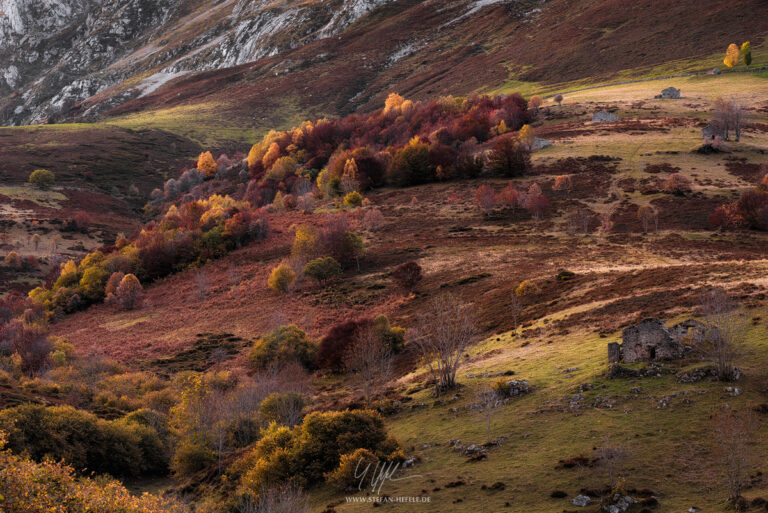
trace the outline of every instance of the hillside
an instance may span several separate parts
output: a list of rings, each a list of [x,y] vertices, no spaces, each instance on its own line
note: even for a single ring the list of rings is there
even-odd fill
[[[295,225],[322,222],[324,213],[274,212],[269,215],[274,237],[268,246],[257,244],[236,251],[197,270],[176,274],[147,288],[147,306],[132,312],[116,312],[112,306],[95,306],[53,325],[53,332],[73,342],[79,354],[114,358],[131,368],[167,373],[169,369],[248,369],[249,342],[278,325],[294,322],[319,338],[341,319],[386,314],[394,324],[412,328],[433,297],[448,291],[474,302],[483,341],[470,349],[461,368],[457,395],[436,399],[421,384],[424,378],[412,345],[399,360],[400,375],[389,387],[400,405],[387,412],[387,425],[419,463],[405,474],[421,477],[385,484],[386,494],[431,497],[427,511],[448,510],[561,511],[583,489],[598,490],[607,484],[603,466],[588,463],[609,438],[629,452],[622,466],[627,486],[638,499],[654,496],[663,512],[699,508],[716,511],[722,500],[720,469],[708,443],[708,418],[724,401],[741,410],[764,403],[765,309],[766,234],[759,232],[712,232],[706,219],[715,207],[758,183],[768,136],[765,126],[768,86],[765,77],[726,76],[674,80],[683,92],[682,100],[653,100],[659,83],[620,86],[570,95],[564,107],[551,106],[537,133],[555,144],[534,153],[531,173],[512,181],[518,191],[538,182],[551,204],[551,213],[539,222],[524,213],[484,216],[473,200],[480,182],[500,191],[508,180],[487,178],[372,191],[365,195],[387,220],[381,229],[365,232],[366,253],[359,271],[352,269],[328,288],[306,281],[286,295],[267,289],[269,271],[289,254]],[[700,358],[661,364],[652,377],[607,379],[606,343],[620,339],[620,329],[652,316],[675,322],[699,315],[702,290],[721,285],[744,306],[750,323],[738,364],[746,376],[735,385],[745,393],[733,398],[718,382],[681,383],[675,374],[702,366]],[[714,156],[691,153],[700,143],[700,119],[718,94],[739,87],[751,118],[740,143],[731,143],[729,153]],[[488,449],[487,459],[471,463],[448,445],[457,438],[463,446],[485,442],[484,416],[475,413],[475,393],[507,371],[529,381],[535,392],[500,407],[492,418],[492,437],[501,443]],[[320,376],[314,382],[314,407],[343,406],[360,401],[352,381]],[[426,275],[413,296],[401,293],[387,276],[398,264],[417,259]],[[199,333],[231,333],[244,344],[215,365],[210,359],[214,347],[200,346]],[[682,197],[645,189],[657,179],[664,180],[671,170],[692,177],[694,190]],[[339,503],[337,493],[323,487],[312,492],[313,510],[362,511],[365,506]],[[516,330],[509,310],[513,289],[525,279],[536,284],[540,292],[526,299]],[[659,228],[645,235],[635,212],[648,203],[659,211]],[[596,125],[586,113],[602,107],[614,109],[622,121]],[[574,178],[567,198],[552,190],[555,176],[566,172]],[[569,218],[585,208],[592,213],[585,232],[572,228]],[[744,493],[749,500],[768,493],[758,476]],[[557,463],[581,456],[588,461],[573,468]],[[568,282],[555,278],[562,269],[576,273]],[[609,215],[610,230],[601,229],[600,213]],[[758,454],[766,449],[761,438],[752,449]],[[403,505],[390,505],[394,511],[412,511]],[[568,499],[549,497],[562,489]]]
[[[612,0],[182,0],[0,0],[0,126],[0,170],[0,513],[38,512],[250,513],[475,512],[620,513],[762,511],[768,508],[766,415],[768,411],[768,75],[768,7],[760,0],[623,2]],[[721,71],[726,45],[751,40],[740,49],[734,68]]]

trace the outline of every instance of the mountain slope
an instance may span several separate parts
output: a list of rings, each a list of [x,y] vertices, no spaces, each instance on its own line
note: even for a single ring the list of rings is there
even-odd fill
[[[232,116],[242,112],[243,103],[258,113],[238,114],[252,125],[269,126],[286,119],[281,113],[287,105],[297,105],[304,115],[341,114],[360,108],[369,109],[381,103],[382,95],[394,89],[417,98],[449,93],[460,94],[497,87],[508,81],[560,82],[590,77],[608,77],[617,71],[689,57],[703,57],[719,51],[732,40],[759,43],[768,29],[768,6],[757,0],[705,5],[692,0],[626,4],[613,0],[459,0],[448,2],[401,0],[268,1],[155,0],[57,1],[1,0],[0,12],[0,124],[16,124],[93,116],[122,105],[113,114],[184,103],[214,102]]]

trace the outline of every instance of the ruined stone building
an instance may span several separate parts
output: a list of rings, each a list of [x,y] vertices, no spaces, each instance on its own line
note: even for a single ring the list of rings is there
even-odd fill
[[[622,332],[622,343],[608,343],[608,359],[611,364],[620,362],[631,363],[641,361],[654,361],[680,359],[685,355],[686,349],[685,341],[693,341],[703,333],[704,325],[698,321],[692,320],[684,321],[668,329],[663,320],[655,318],[648,318],[636,325],[625,328]]]

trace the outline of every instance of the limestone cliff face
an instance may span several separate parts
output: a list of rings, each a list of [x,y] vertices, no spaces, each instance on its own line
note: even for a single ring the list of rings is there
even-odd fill
[[[90,106],[90,115],[152,92],[169,80],[191,72],[224,68],[256,60],[318,39],[335,35],[372,10],[393,0],[337,0],[309,2],[301,0],[212,0],[202,3],[191,0],[0,0],[0,125],[15,125],[67,118],[77,104],[98,94],[104,99]]]

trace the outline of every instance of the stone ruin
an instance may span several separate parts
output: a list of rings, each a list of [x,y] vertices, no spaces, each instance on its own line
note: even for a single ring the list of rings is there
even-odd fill
[[[657,99],[681,99],[681,90],[674,87],[669,87],[662,90],[661,94],[654,97]]]
[[[682,342],[686,340],[697,340],[704,332],[705,328],[704,324],[694,320],[685,321],[668,328],[663,320],[656,318],[648,318],[636,325],[625,328],[622,332],[622,343],[613,342],[608,344],[608,357],[609,363],[618,363],[649,362],[679,359],[685,356],[687,346]]]

